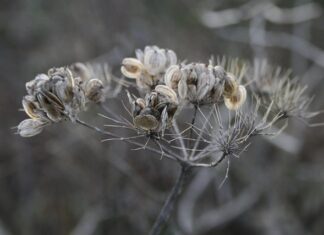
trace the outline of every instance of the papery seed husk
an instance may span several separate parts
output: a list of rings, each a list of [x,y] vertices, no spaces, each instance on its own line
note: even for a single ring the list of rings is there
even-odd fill
[[[168,67],[172,65],[175,65],[177,62],[177,58],[176,53],[172,50],[167,49],[165,52],[167,60],[166,63],[166,67]]]
[[[22,104],[25,112],[30,118],[35,119],[39,117],[38,113],[37,112],[37,103],[32,96],[25,96],[24,98],[23,96]]]
[[[144,65],[148,72],[152,75],[156,75],[159,73],[163,72],[165,69],[166,64],[167,60],[165,53],[162,50],[158,49],[151,49],[144,53]]]
[[[137,59],[143,63],[144,63],[144,52],[142,50],[138,49],[135,50],[136,57]]]
[[[229,98],[235,94],[237,93],[238,89],[238,82],[236,80],[234,75],[229,73],[228,72],[226,78],[225,76],[224,91],[224,97]]]
[[[229,98],[224,98],[224,102],[226,106],[229,110],[236,110],[240,108],[245,102],[247,97],[247,93],[245,87],[241,85],[240,85],[236,94]]]
[[[104,88],[102,81],[98,79],[95,78],[88,81],[85,88],[85,96],[90,100],[96,103],[99,103],[103,101],[104,99],[104,94],[103,90]]]
[[[169,87],[165,85],[159,85],[155,87],[155,91],[161,94],[170,98],[172,103],[178,103],[178,101],[177,94]]]
[[[139,115],[134,118],[134,125],[137,127],[147,131],[156,129],[158,127],[159,123],[157,119],[153,115],[149,115],[150,114],[146,115]]]
[[[48,123],[39,119],[26,119],[21,122],[20,123],[17,128],[18,131],[17,131],[20,136],[25,137],[31,137],[36,135],[39,134]]]
[[[50,101],[47,97],[40,93],[37,94],[37,99],[42,109],[46,114],[49,119],[54,122],[58,122],[62,120],[62,113],[63,109],[58,108],[58,106],[54,103]]]
[[[177,89],[178,85],[179,80],[180,81],[182,77],[182,73],[179,66],[177,65],[171,65],[167,70],[165,74],[164,79],[166,85],[173,89]]]
[[[122,64],[121,71],[123,75],[129,78],[133,78],[136,79],[140,77],[144,67],[142,63],[142,62],[137,59],[133,58],[125,58],[124,60],[123,58]]]
[[[203,100],[210,89],[209,84],[209,76],[204,71],[199,77],[197,85],[197,97],[198,101]]]
[[[186,80],[187,79],[181,79],[178,84],[178,93],[180,98],[182,99],[186,99],[188,90],[188,86]]]

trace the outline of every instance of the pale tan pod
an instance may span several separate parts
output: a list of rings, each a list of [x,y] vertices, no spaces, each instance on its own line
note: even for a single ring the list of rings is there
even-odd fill
[[[178,86],[178,93],[180,98],[182,99],[186,99],[187,97],[188,90],[188,86],[185,78],[183,78],[179,81]]]
[[[103,90],[104,88],[102,81],[98,79],[95,78],[88,81],[85,88],[85,96],[90,100],[96,103],[99,103],[103,101],[104,99],[104,94]]]
[[[121,69],[122,74],[127,77],[130,78],[138,79],[143,71],[144,67],[142,63],[142,62],[137,59],[133,58],[125,58],[124,60],[123,58]]]
[[[157,119],[152,115],[139,115],[134,118],[134,125],[139,128],[147,131],[156,129],[158,127],[159,123]]]
[[[142,50],[138,49],[135,50],[136,57],[137,59],[143,63],[144,63],[144,52]]]
[[[230,110],[236,110],[240,108],[245,102],[247,97],[247,93],[245,87],[241,85],[238,88],[237,94],[236,94],[229,98],[224,98],[224,102],[226,107]]]
[[[204,73],[201,73],[198,79],[197,88],[197,99],[199,100],[203,100],[208,92],[210,88],[209,85],[209,77],[207,73],[203,72]]]
[[[174,103],[178,103],[178,98],[176,93],[169,87],[165,85],[159,85],[155,87],[155,91],[170,98]]]
[[[176,53],[172,50],[167,49],[165,52],[166,54],[167,61],[166,66],[168,67],[172,65],[175,65],[177,62],[177,58]]]
[[[239,86],[237,81],[234,75],[230,73],[227,73],[227,75],[225,79],[224,88],[224,94],[223,92],[224,97],[229,98],[233,96],[233,95],[237,93],[238,89]]]
[[[167,86],[173,89],[176,89],[177,86],[179,81],[180,81],[182,77],[182,73],[179,66],[177,65],[171,65],[167,70],[164,76],[164,81]]]
[[[36,111],[37,107],[35,103],[32,101],[32,97],[28,96],[24,96],[26,97],[23,97],[22,103],[25,113],[32,119],[37,119],[39,117]]]
[[[146,105],[145,102],[145,100],[141,98],[137,98],[136,101],[135,101],[138,106],[142,109],[144,109]]]
[[[167,60],[166,56],[163,50],[156,48],[148,50],[144,53],[144,65],[148,72],[152,75],[156,75],[159,73],[163,72],[165,69],[166,64]]]
[[[36,135],[40,133],[47,124],[47,123],[39,119],[25,119],[18,125],[17,130],[18,134],[22,137],[31,137]]]

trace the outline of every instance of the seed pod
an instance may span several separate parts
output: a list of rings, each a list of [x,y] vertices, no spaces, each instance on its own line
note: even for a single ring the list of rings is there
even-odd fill
[[[182,77],[182,73],[179,66],[177,65],[171,65],[167,70],[164,76],[164,80],[166,85],[169,87],[173,89],[177,89],[178,88],[178,84]]]
[[[39,116],[37,112],[37,102],[34,100],[32,96],[25,96],[24,98],[23,96],[22,104],[25,112],[30,118],[35,119],[39,118]]]
[[[175,65],[177,62],[177,58],[176,53],[172,50],[167,49],[165,52],[167,60],[165,67],[167,68],[172,65]]]
[[[169,98],[170,99],[169,102],[176,103],[177,105],[178,101],[177,94],[169,87],[165,85],[159,85],[155,87],[155,91],[158,93],[163,95]]]
[[[133,108],[132,110],[133,116],[136,116],[140,114],[140,113],[145,107],[146,106],[145,103],[144,99],[140,98],[137,98],[134,102]]]
[[[95,78],[88,81],[85,88],[85,96],[90,100],[96,103],[99,103],[103,101],[104,99],[104,87],[102,81],[98,79]]]
[[[144,63],[144,54],[142,50],[138,49],[135,50],[136,57],[137,59],[143,63]]]
[[[139,115],[134,118],[134,124],[136,127],[144,130],[147,131],[153,130],[157,128],[159,124],[158,120],[152,115]]]
[[[36,135],[39,134],[48,123],[39,119],[25,119],[18,125],[17,130],[18,134],[23,137],[31,137]]]
[[[240,85],[236,94],[235,94],[229,98],[224,98],[224,102],[226,106],[229,110],[236,110],[240,108],[245,102],[247,97],[247,93],[245,87],[241,85]]]
[[[122,64],[121,71],[123,75],[129,78],[131,78],[138,79],[143,71],[144,67],[142,63],[138,59],[132,58],[125,58],[124,60],[123,58]]]
[[[197,100],[199,101],[203,100],[206,96],[208,92],[211,88],[210,87],[210,78],[208,74],[204,72],[201,74],[200,74],[197,85]],[[214,85],[213,83],[211,87]]]
[[[184,100],[185,99],[187,98],[188,88],[188,86],[185,78],[184,78],[180,80],[178,84],[178,93],[180,98]]]
[[[227,76],[225,77],[224,90],[224,94],[223,94],[225,98],[229,98],[233,96],[233,95],[237,93],[238,89],[238,83],[235,78],[233,74],[227,73]]]
[[[165,68],[167,60],[167,58],[164,51],[156,47],[146,49],[145,47],[144,59],[144,63],[145,67],[150,74],[152,75],[156,75],[162,72]]]
[[[156,92],[152,92],[148,94],[147,94],[145,98],[146,104],[146,106],[151,108],[156,106],[158,103],[158,94]]]
[[[46,114],[49,119],[54,122],[58,122],[62,120],[63,118],[62,113],[63,115],[64,106],[59,105],[53,100],[58,99],[53,97],[55,97],[52,93],[48,92],[47,91],[45,96],[45,93],[38,93],[37,95],[37,99],[40,105]]]

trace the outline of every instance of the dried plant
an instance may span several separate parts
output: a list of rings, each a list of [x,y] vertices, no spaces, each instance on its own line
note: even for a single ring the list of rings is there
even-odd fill
[[[160,234],[168,219],[186,181],[195,168],[206,167],[216,167],[226,159],[228,165],[225,180],[228,174],[231,157],[239,158],[242,152],[247,150],[253,137],[279,134],[287,125],[288,118],[294,117],[306,120],[320,113],[308,111],[311,100],[305,93],[306,87],[299,84],[297,78],[291,79],[289,73],[270,66],[264,61],[257,61],[251,65],[237,59],[228,60],[224,58],[212,59],[207,63],[179,63],[176,55],[172,50],[162,49],[156,46],[148,46],[143,50],[136,50],[136,58],[125,58],[122,62],[121,71],[124,76],[135,80],[139,95],[126,90],[129,105],[122,104],[128,113],[129,118],[118,115],[119,111],[109,110],[109,115],[100,115],[107,119],[107,131],[82,121],[78,117],[79,112],[83,111],[87,102],[103,103],[108,93],[114,93],[114,98],[121,89],[112,90],[114,80],[110,72],[104,67],[77,63],[67,68],[50,69],[47,75],[42,74],[26,84],[27,94],[23,99],[23,108],[30,118],[21,122],[18,127],[18,132],[23,138],[39,134],[46,125],[67,120],[83,125],[108,137],[102,141],[125,141],[143,150],[154,153],[178,163],[181,167],[178,179],[166,201],[150,233],[153,235]],[[121,136],[113,130],[122,128],[129,130],[135,135]],[[188,119],[188,108],[193,108],[192,117]],[[99,77],[110,78],[105,82]]]

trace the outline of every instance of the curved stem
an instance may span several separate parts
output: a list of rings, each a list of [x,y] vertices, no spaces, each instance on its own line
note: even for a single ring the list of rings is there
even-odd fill
[[[170,216],[174,208],[175,204],[177,200],[181,194],[183,188],[189,176],[192,171],[192,167],[187,165],[182,164],[181,166],[181,170],[175,184],[172,189],[160,212],[160,213],[155,222],[150,232],[150,235],[160,235],[164,227],[167,223]]]

